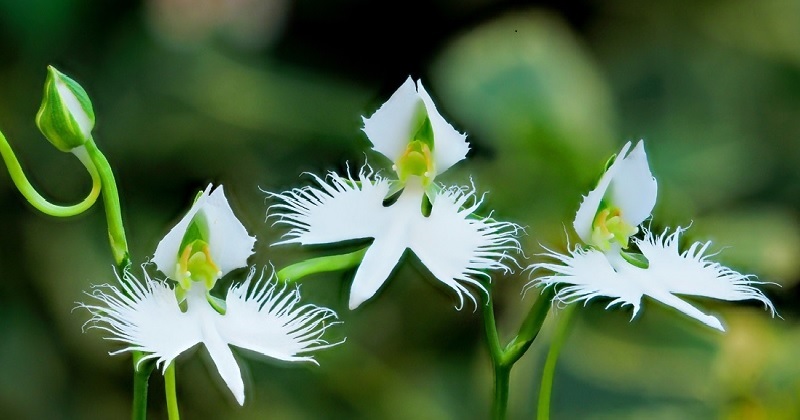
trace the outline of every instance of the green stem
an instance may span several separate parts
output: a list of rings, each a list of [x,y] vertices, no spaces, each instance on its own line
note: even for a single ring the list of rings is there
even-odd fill
[[[129,251],[122,216],[118,190],[111,166],[103,154],[97,147],[93,139],[89,139],[85,145],[88,157],[97,169],[101,180],[104,205],[110,245],[115,262],[121,278],[124,278],[123,273],[130,267]],[[149,363],[145,366],[139,366],[139,361],[143,355],[141,351],[133,351],[134,385],[132,416],[133,420],[145,420],[147,412],[147,393],[149,377],[153,369],[153,365]]]
[[[552,300],[554,296],[554,289],[551,287],[542,291],[540,295],[529,311],[521,326],[518,335],[506,346],[506,356],[512,364],[521,358],[532,344],[540,331],[549,311],[552,306]]]
[[[281,281],[295,281],[312,274],[323,272],[337,271],[347,269],[358,265],[362,260],[368,248],[369,247],[365,247],[356,251],[345,254],[314,258],[299,262],[286,267],[277,272],[277,278]]]
[[[492,407],[492,417],[496,420],[501,420],[506,418],[510,373],[512,364],[505,364],[505,355],[500,342],[495,319],[492,293],[490,288],[487,298],[486,304],[483,309],[483,315],[486,338],[493,367],[494,381],[494,395]]]
[[[550,412],[550,405],[553,381],[557,359],[565,342],[572,325],[573,314],[577,305],[569,305],[562,311],[562,315],[557,325],[549,351],[544,365],[538,403],[537,414],[537,419],[542,420],[548,420]]]
[[[148,379],[156,364],[151,361],[139,362],[144,354],[140,352],[134,352],[133,357],[133,361],[134,373],[132,419],[135,420],[146,420],[147,416],[147,407]]]
[[[510,384],[510,373],[513,366],[526,352],[539,332],[550,308],[553,295],[552,289],[545,289],[532,307],[522,324],[518,334],[504,349],[501,344],[495,318],[492,294],[490,288],[483,314],[485,331],[494,372],[494,395],[492,411],[492,415],[495,420],[506,419]]]
[[[169,420],[179,420],[180,417],[176,393],[175,368],[175,362],[173,361],[167,368],[164,373],[165,386],[166,400]]]
[[[122,220],[119,195],[113,173],[107,160],[94,143],[93,139],[89,139],[85,145],[86,149],[91,160],[97,168],[102,182],[102,188],[104,205],[108,228],[109,239],[113,255],[117,266],[122,270],[127,269],[130,263],[128,249],[125,232]]]
[[[0,151],[7,167],[12,180],[17,188],[31,205],[38,210],[48,215],[58,217],[68,217],[80,214],[89,209],[95,202],[101,190],[101,180],[95,164],[87,157],[85,148],[81,147],[72,150],[86,168],[92,179],[92,190],[80,203],[69,206],[62,206],[53,204],[39,194],[26,177],[19,162],[4,135],[0,131]]]

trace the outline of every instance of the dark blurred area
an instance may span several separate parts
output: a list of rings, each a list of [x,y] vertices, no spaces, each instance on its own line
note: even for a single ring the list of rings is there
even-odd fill
[[[0,0],[0,129],[7,136],[33,183],[59,204],[78,201],[91,185],[78,160],[57,151],[38,133],[34,121],[49,63],[81,83],[92,99],[97,119],[94,137],[115,168],[134,264],[146,263],[157,243],[207,182],[222,183],[240,218],[259,239],[253,264],[279,267],[337,250],[268,246],[284,232],[264,221],[270,202],[262,190],[278,191],[311,183],[302,173],[356,168],[366,159],[377,168],[382,164],[361,131],[361,116],[370,114],[410,75],[421,79],[448,120],[470,136],[471,155],[437,180],[450,184],[474,184],[487,194],[483,212],[527,226],[523,246],[531,263],[544,246],[565,251],[575,210],[609,158],[626,141],[644,138],[660,193],[651,228],[691,225],[687,240],[712,240],[720,262],[774,284],[763,286],[783,317],[773,319],[757,305],[696,299],[692,302],[724,319],[728,333],[719,334],[650,300],[631,322],[629,309],[604,310],[605,301],[583,307],[560,360],[554,387],[552,418],[631,419],[800,419],[800,326],[798,322],[800,251],[800,2],[744,0],[641,2],[626,0],[536,3],[519,1],[203,0],[94,1],[90,0]],[[247,403],[239,408],[200,349],[177,359],[178,398],[185,418],[262,418],[443,419],[488,417],[492,380],[479,310],[455,311],[456,297],[436,283],[414,258],[407,258],[377,297],[353,313],[346,308],[351,272],[309,277],[302,284],[304,300],[336,309],[344,323],[328,338],[348,342],[316,355],[321,366],[276,363],[240,350],[237,354],[246,376]],[[129,417],[132,378],[130,357],[106,354],[119,347],[94,330],[81,333],[89,314],[74,308],[93,285],[114,281],[101,205],[70,221],[45,217],[26,204],[4,169],[0,175],[0,333],[0,412],[4,418],[108,419]],[[534,418],[542,363],[553,325],[552,319],[512,375],[510,418]],[[500,328],[509,340],[538,294],[520,295],[529,273],[495,277]],[[150,417],[166,418],[161,375],[151,378]],[[230,275],[227,283],[244,278],[243,271]]]

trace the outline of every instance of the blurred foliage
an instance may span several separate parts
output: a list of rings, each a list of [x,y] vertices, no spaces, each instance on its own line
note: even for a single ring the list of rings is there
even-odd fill
[[[605,301],[588,304],[571,334],[555,378],[553,418],[675,418],[792,419],[800,417],[800,325],[798,321],[800,262],[800,7],[796,2],[744,0],[641,2],[626,0],[574,3],[503,1],[369,2],[365,0],[180,1],[0,0],[0,128],[9,138],[33,181],[58,202],[71,202],[89,189],[88,180],[77,161],[54,150],[37,132],[33,122],[48,63],[77,79],[90,93],[97,116],[96,140],[116,168],[134,262],[145,263],[158,241],[196,192],[211,181],[224,183],[238,213],[259,240],[254,264],[282,266],[320,252],[268,245],[283,233],[264,221],[269,202],[263,192],[309,184],[302,172],[344,171],[364,163],[367,146],[359,117],[371,112],[410,74],[423,80],[445,116],[470,138],[473,152],[441,179],[450,184],[474,183],[486,196],[485,211],[527,226],[524,250],[534,260],[541,244],[561,251],[567,247],[573,214],[607,159],[623,141],[645,138],[651,164],[660,186],[652,228],[691,224],[689,240],[711,240],[721,262],[782,286],[763,286],[784,319],[772,319],[754,305],[696,301],[724,318],[728,332],[720,335],[649,300],[633,321],[627,308],[603,311]],[[433,283],[418,262],[408,258],[377,298],[353,313],[345,308],[351,273],[321,275],[303,282],[305,300],[337,309],[344,323],[337,331],[348,343],[317,355],[321,367],[281,364],[239,351],[246,377],[248,403],[239,409],[200,350],[178,360],[178,396],[185,418],[484,418],[490,403],[491,372],[478,311],[455,311],[453,295]],[[79,333],[89,314],[72,310],[93,285],[113,280],[101,208],[73,220],[53,220],[32,212],[4,172],[0,176],[0,273],[0,371],[0,412],[11,418],[124,418],[129,415],[130,359],[106,355],[116,347],[95,331]],[[511,418],[532,418],[551,322],[512,375]],[[528,272],[495,279],[500,329],[510,335],[536,297],[533,291],[519,298]],[[165,418],[163,387],[155,373],[150,394],[152,418]],[[378,165],[374,152],[365,158]]]

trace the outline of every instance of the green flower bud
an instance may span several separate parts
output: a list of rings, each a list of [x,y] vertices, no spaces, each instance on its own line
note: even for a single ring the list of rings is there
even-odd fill
[[[86,92],[79,84],[51,66],[48,66],[48,74],[45,83],[43,100],[36,117],[36,124],[44,136],[59,150],[67,152],[86,143],[91,137],[91,132],[94,126],[95,118],[91,102]]]

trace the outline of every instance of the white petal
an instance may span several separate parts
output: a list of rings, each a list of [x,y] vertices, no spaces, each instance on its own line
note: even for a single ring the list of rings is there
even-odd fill
[[[370,245],[356,273],[351,288],[349,302],[350,310],[356,309],[362,303],[375,295],[378,290],[385,282],[407,247],[407,240],[386,235],[382,235]]]
[[[199,197],[195,201],[190,209],[183,217],[168,233],[159,243],[153,256],[152,260],[160,271],[169,277],[173,277],[175,273],[180,251],[180,245],[187,230],[194,216],[203,208],[213,185],[209,184]]]
[[[452,187],[438,192],[429,216],[416,218],[412,226],[410,248],[420,260],[435,277],[457,293],[459,300],[459,308],[463,307],[464,294],[477,305],[476,301],[464,284],[472,285],[488,294],[477,278],[481,276],[490,279],[485,270],[497,270],[510,271],[509,266],[503,261],[507,259],[516,266],[516,261],[508,252],[519,252],[519,243],[515,237],[520,228],[512,223],[494,221],[487,218],[477,218],[472,214],[481,204],[482,200],[476,198],[473,190]]]
[[[684,230],[679,227],[670,235],[666,229],[661,235],[656,235],[645,229],[645,239],[635,241],[641,252],[649,261],[648,275],[664,289],[676,294],[700,296],[731,301],[754,299],[763,303],[765,307],[775,314],[774,306],[764,294],[754,286],[767,283],[753,280],[751,276],[743,275],[720,264],[709,260],[706,252],[711,242],[701,243],[696,241],[685,251],[681,253],[679,249],[680,236]]]
[[[156,363],[165,369],[179,354],[201,341],[202,335],[200,327],[191,316],[181,311],[172,288],[162,282],[154,281],[145,273],[145,281],[143,285],[129,273],[125,273],[123,279],[118,279],[121,287],[106,285],[94,288],[90,296],[97,300],[96,304],[79,304],[89,310],[93,316],[87,323],[88,327],[101,329],[111,334],[107,339],[124,343],[128,346],[111,353],[116,354],[128,351],[141,351],[148,354],[141,360],[156,359]]]
[[[256,239],[248,234],[246,229],[235,215],[224,194],[223,186],[219,185],[210,195],[201,209],[208,225],[208,230],[209,237],[207,241],[212,259],[219,268],[223,275],[233,270],[247,265],[247,260],[253,253],[253,249]]]
[[[365,166],[360,172],[357,180],[340,177],[332,172],[328,174],[329,183],[312,174],[319,187],[307,187],[294,189],[280,194],[268,193],[271,197],[279,199],[279,203],[271,206],[269,217],[279,218],[274,224],[284,224],[293,227],[284,236],[284,240],[275,244],[298,243],[304,245],[330,243],[354,239],[374,237],[384,230],[390,216],[383,205],[383,201],[389,190],[389,180],[373,175],[370,167]]]
[[[416,121],[424,106],[410,76],[387,101],[369,118],[363,118],[364,126],[363,130],[372,144],[374,149],[388,158],[395,163],[405,151],[414,133]]]
[[[251,270],[250,274],[245,282],[229,289],[226,299],[226,314],[218,319],[218,331],[225,341],[235,346],[257,352],[266,356],[285,361],[310,361],[316,363],[312,357],[302,354],[330,347],[339,343],[330,343],[320,338],[330,326],[337,324],[336,315],[332,310],[312,305],[300,305],[299,289],[279,285],[274,277],[265,280],[263,273],[254,280],[255,270]]]
[[[419,80],[417,83],[419,95],[424,103],[433,131],[434,139],[433,156],[437,175],[442,173],[456,163],[465,158],[469,149],[469,145],[466,140],[466,134],[460,133],[456,130],[441,116],[431,98]]]
[[[608,195],[612,204],[620,209],[625,221],[632,226],[638,226],[649,216],[656,202],[657,192],[657,182],[650,170],[642,141],[639,141],[633,150],[622,160],[616,173],[613,177],[609,186]]]
[[[618,171],[631,144],[629,141],[623,147],[612,164],[602,176],[599,181],[596,187],[585,196],[577,212],[573,225],[576,232],[584,243],[591,243],[592,225],[599,207],[607,191],[612,180]]]

